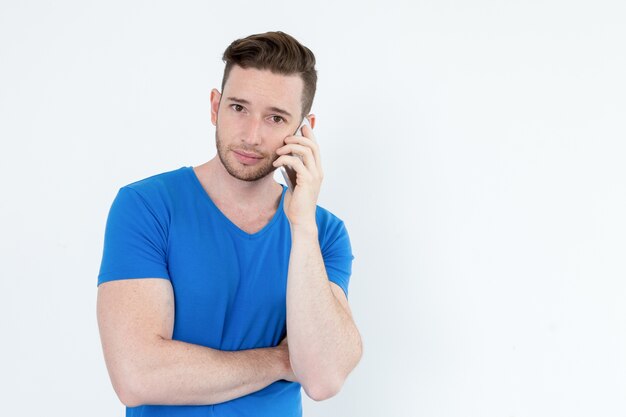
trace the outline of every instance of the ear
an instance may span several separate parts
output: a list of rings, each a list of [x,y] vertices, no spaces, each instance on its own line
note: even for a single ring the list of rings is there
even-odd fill
[[[211,121],[214,126],[216,127],[219,108],[219,106],[221,98],[221,93],[216,89],[212,89],[211,92],[210,96],[211,106]]]
[[[306,116],[306,117],[308,120],[312,130],[313,128],[314,130],[316,120],[316,116],[312,113]]]

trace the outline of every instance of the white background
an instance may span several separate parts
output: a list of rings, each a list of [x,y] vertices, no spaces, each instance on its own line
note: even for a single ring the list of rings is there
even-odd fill
[[[56,1],[0,1],[0,257],[0,378],[3,415],[67,415],[122,416],[124,409],[112,390],[103,360],[95,315],[96,288],[106,215],[119,186],[164,171],[203,163],[214,155],[214,131],[209,118],[209,91],[221,83],[223,49],[234,39],[269,30],[287,31],[316,52],[320,82],[313,110],[326,175],[319,203],[346,221],[356,256],[349,299],[364,341],[364,357],[337,397],[319,404],[304,398],[305,416],[626,416],[626,126],[626,5],[620,1],[379,1],[252,2]]]

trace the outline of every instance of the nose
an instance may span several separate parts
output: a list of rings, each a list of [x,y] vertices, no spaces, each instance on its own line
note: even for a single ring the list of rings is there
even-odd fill
[[[243,132],[242,141],[249,145],[253,146],[261,144],[261,125],[262,121],[255,118],[251,118],[248,120],[244,121],[244,128]]]

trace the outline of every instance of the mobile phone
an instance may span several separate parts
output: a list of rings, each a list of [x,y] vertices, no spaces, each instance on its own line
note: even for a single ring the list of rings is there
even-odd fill
[[[292,168],[288,166],[281,166],[280,169],[283,176],[288,186],[289,191],[293,192],[296,185],[296,179],[297,175],[296,171]],[[302,122],[294,134],[294,136],[302,136],[301,128],[305,125],[309,125],[310,126],[307,118],[304,118]]]

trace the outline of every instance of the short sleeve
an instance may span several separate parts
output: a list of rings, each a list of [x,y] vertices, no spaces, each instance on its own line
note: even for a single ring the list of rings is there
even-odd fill
[[[107,218],[104,241],[103,255],[98,278],[98,284],[113,280],[133,278],[160,278],[169,279],[166,257],[167,251],[167,226],[158,212],[153,209],[138,191],[127,186],[120,189],[112,204]]]
[[[341,287],[348,298],[348,289],[350,278],[352,271],[352,263],[354,258],[351,247],[349,236],[344,223],[340,221],[329,232],[326,237],[326,241],[322,246],[322,254],[328,279]]]

